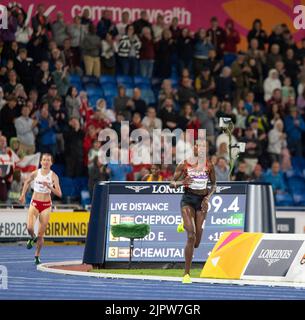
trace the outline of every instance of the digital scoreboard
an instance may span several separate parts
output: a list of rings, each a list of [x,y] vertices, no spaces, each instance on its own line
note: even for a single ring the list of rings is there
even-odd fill
[[[129,260],[129,238],[116,238],[111,235],[111,225],[124,223],[149,224],[151,229],[150,233],[144,238],[135,240],[132,261],[137,262],[184,262],[184,249],[186,241],[186,233],[177,233],[177,225],[182,222],[180,203],[183,192],[183,186],[176,190],[170,188],[168,184],[156,182],[109,182],[96,185],[93,198],[89,227],[84,256],[84,263],[103,264],[109,262],[124,262]],[[223,232],[228,231],[248,231],[249,227],[249,203],[250,197],[248,183],[218,183],[216,191],[209,201],[208,213],[203,228],[203,233],[200,247],[194,250],[194,262],[202,262],[206,261],[211,251]]]
[[[135,194],[125,195],[112,195],[109,196],[107,233],[106,248],[106,261],[124,261],[129,258],[129,239],[121,238],[113,238],[110,231],[112,225],[120,223],[146,223],[150,225],[151,229],[150,234],[143,239],[135,242],[135,246],[133,254],[133,260],[144,261],[184,261],[184,249],[186,238],[186,233],[176,233],[177,226],[181,221],[180,204],[181,194],[170,195],[166,194],[146,194],[141,197]],[[211,198],[208,214],[204,227],[204,231],[201,244],[199,248],[195,250],[195,254],[194,261],[202,261],[207,259],[208,255],[218,240],[222,232],[235,230],[244,231],[245,195],[237,195],[216,195]]]

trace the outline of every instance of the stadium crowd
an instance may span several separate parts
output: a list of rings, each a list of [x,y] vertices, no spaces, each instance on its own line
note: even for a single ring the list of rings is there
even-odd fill
[[[8,8],[8,29],[0,32],[0,159],[13,159],[15,153],[19,158],[39,152],[50,152],[55,159],[54,170],[61,168],[60,178],[72,178],[87,177],[89,182],[85,189],[92,191],[94,183],[99,180],[138,180],[147,179],[170,180],[174,171],[174,165],[126,165],[111,163],[105,166],[100,163],[97,156],[101,144],[97,139],[99,131],[110,126],[120,134],[121,120],[130,120],[130,130],[143,127],[151,132],[155,129],[194,129],[194,135],[199,128],[206,129],[210,156],[216,168],[217,180],[228,181],[229,161],[228,136],[218,127],[219,117],[230,117],[235,126],[233,141],[246,142],[246,150],[239,158],[233,172],[233,179],[237,181],[264,181],[272,183],[276,195],[290,195],[286,174],[293,169],[292,158],[299,159],[300,163],[304,155],[305,109],[305,38],[297,46],[286,24],[276,25],[271,33],[267,34],[261,21],[257,18],[248,34],[248,50],[238,51],[240,36],[232,20],[228,20],[221,27],[216,16],[202,23],[208,28],[201,28],[195,32],[178,24],[178,19],[174,17],[170,25],[166,25],[162,15],[158,16],[156,23],[151,24],[144,10],[138,20],[131,22],[127,11],[123,13],[121,22],[116,24],[112,21],[110,11],[105,10],[98,24],[91,22],[89,11],[85,10],[81,16],[75,16],[72,23],[66,23],[63,12],[58,12],[54,22],[44,15],[45,7],[41,3],[29,24],[25,25],[26,13],[19,4]],[[22,184],[20,171],[13,169],[13,165],[0,161],[0,202],[17,199]],[[181,147],[178,140],[176,150]]]

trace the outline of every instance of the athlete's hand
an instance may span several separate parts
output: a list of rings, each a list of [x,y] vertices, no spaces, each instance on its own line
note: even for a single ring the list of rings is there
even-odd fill
[[[204,197],[204,198],[201,204],[201,208],[202,212],[207,212],[208,210],[208,205],[209,199],[208,197]]]
[[[23,195],[22,194],[19,198],[19,202],[22,204],[26,203],[25,202],[25,196]]]

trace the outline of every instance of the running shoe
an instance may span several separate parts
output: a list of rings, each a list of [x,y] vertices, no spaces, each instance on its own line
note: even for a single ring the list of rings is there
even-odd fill
[[[38,242],[37,241],[37,237],[33,238],[30,238],[32,239],[28,240],[26,245],[27,249],[31,249],[33,247],[34,243]]]
[[[188,284],[192,283],[191,279],[189,274],[185,274],[183,277],[182,282],[184,284]]]
[[[179,233],[183,233],[185,231],[183,223],[184,222],[180,223],[177,227],[177,232]]]
[[[35,264],[38,265],[41,263],[40,257],[39,256],[35,256]]]

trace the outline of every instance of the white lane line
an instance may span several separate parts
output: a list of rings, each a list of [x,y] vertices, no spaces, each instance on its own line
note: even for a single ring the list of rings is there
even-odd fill
[[[150,280],[161,281],[166,281],[181,282],[181,278],[177,277],[146,276],[140,275],[113,274],[107,273],[82,272],[78,271],[66,270],[54,269],[50,268],[51,266],[66,265],[75,265],[80,263],[80,261],[66,261],[64,262],[48,263],[44,263],[37,266],[37,270],[44,272],[47,272],[59,274],[65,274],[81,276],[94,277],[106,278],[125,279]],[[233,280],[219,279],[197,278],[192,278],[193,283],[210,283],[217,284],[215,283],[224,284],[251,285],[266,286],[273,286],[292,287],[297,288],[295,287],[305,288],[305,283],[291,282],[282,282],[276,281],[272,282],[270,281],[268,282],[252,280]]]

